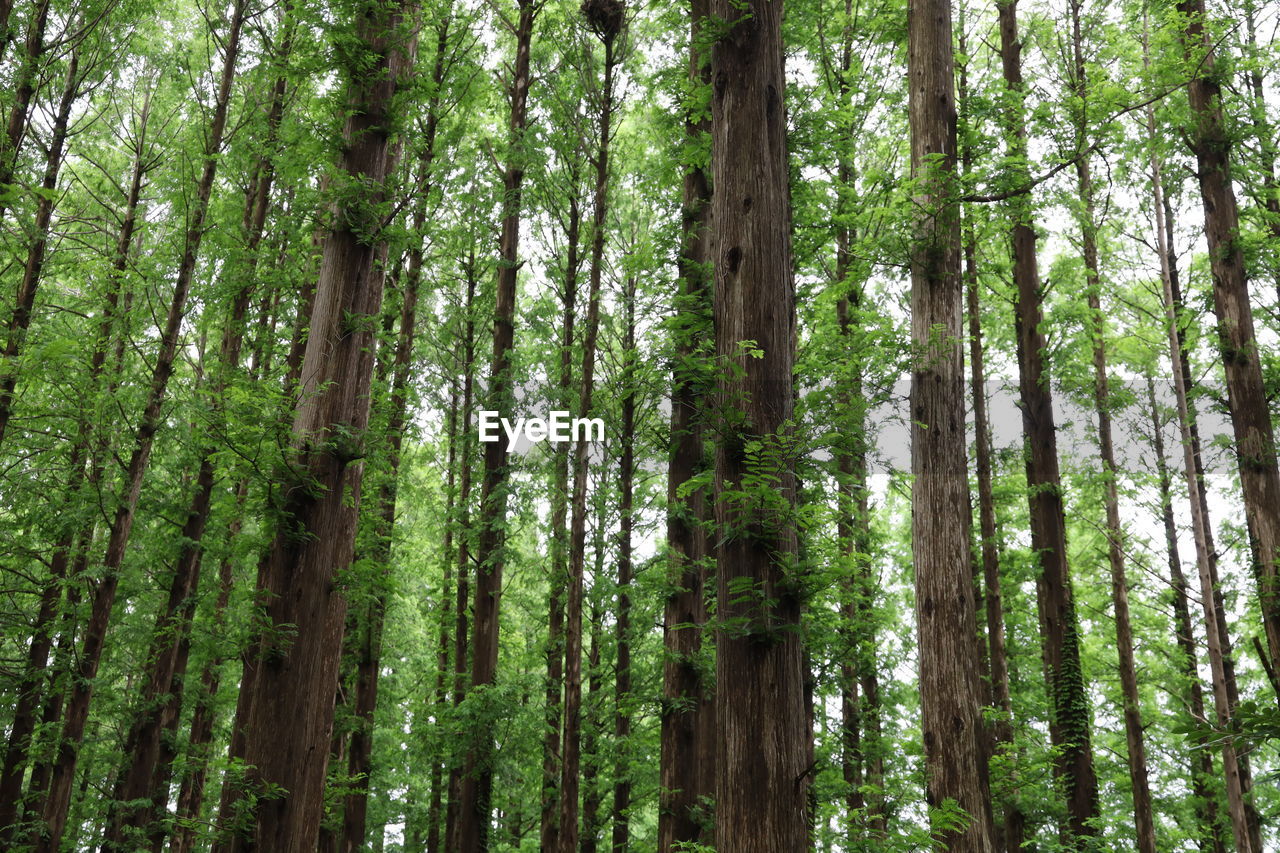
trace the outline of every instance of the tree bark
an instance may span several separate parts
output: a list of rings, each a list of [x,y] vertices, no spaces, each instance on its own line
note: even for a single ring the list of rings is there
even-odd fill
[[[1092,341],[1094,373],[1094,397],[1103,480],[1107,538],[1124,724],[1136,833],[1136,847],[1139,853],[1156,853],[1156,839],[1132,636],[1122,530],[1116,481],[1118,476],[1112,433],[1110,393],[1106,359],[1105,318],[1101,305],[1100,260],[1097,239],[1097,222],[1090,159],[1086,154],[1076,161],[1077,183],[1082,210],[1080,223]],[[1072,68],[1069,75],[1070,86],[1080,105],[1076,123],[1077,148],[1084,149],[1086,143],[1090,91],[1084,52],[1080,1],[1072,0],[1070,7],[1072,34]]]
[[[519,19],[515,26],[516,48],[510,85],[509,150],[503,181],[502,219],[494,322],[490,393],[491,408],[503,412],[511,411],[512,379],[510,374],[514,336],[524,164],[524,137],[528,119],[527,107],[530,82],[530,55],[535,19],[541,7],[532,0],[517,0]],[[505,558],[505,514],[507,502],[508,454],[505,441],[495,441],[485,446],[476,560],[477,564],[473,618],[472,688],[488,688],[496,682],[499,626],[499,602]],[[488,849],[493,773],[493,743],[490,735],[483,732],[467,756],[461,786],[458,819],[458,841],[451,847],[461,853],[477,853]]]
[[[331,211],[334,225],[326,236],[301,376],[300,401],[293,425],[293,475],[282,486],[275,537],[259,569],[259,599],[265,608],[265,624],[257,644],[247,717],[238,721],[245,731],[244,760],[250,768],[249,785],[265,796],[249,808],[255,820],[251,836],[234,835],[230,850],[311,851],[317,844],[333,719],[334,694],[347,601],[333,583],[336,574],[351,563],[359,507],[373,362],[374,325],[381,312],[386,237],[380,220],[396,161],[394,99],[412,67],[416,35],[409,33],[404,7],[395,4],[368,10],[354,23],[355,39],[370,60],[347,84],[349,109],[339,170],[363,186]]]
[[[570,539],[565,634],[565,690],[560,793],[559,848],[563,853],[577,853],[579,846],[578,808],[582,698],[582,618],[585,566],[589,442],[584,439],[574,444],[572,502],[570,520]],[[609,153],[614,105],[614,75],[618,59],[615,48],[619,30],[607,29],[596,32],[604,47],[604,62],[598,130],[598,148],[594,158],[595,172],[591,251],[578,409],[578,417],[589,418],[592,404],[605,243],[608,224]]]
[[[1239,213],[1230,174],[1231,140],[1223,122],[1220,85],[1216,78],[1214,52],[1204,26],[1206,13],[1203,0],[1179,0],[1177,10],[1187,18],[1182,36],[1184,55],[1197,72],[1187,86],[1194,123],[1190,130],[1203,206],[1212,277],[1219,349],[1222,355],[1246,517],[1259,546],[1258,575],[1260,606],[1273,669],[1280,669],[1280,470],[1277,466],[1276,443],[1259,357],[1243,254],[1239,240]]]
[[[28,23],[24,49],[12,86],[14,93],[14,101],[11,107],[6,127],[5,146],[0,151],[0,186],[7,186],[13,183],[24,138],[28,125],[31,103],[40,80],[40,65],[47,49],[45,36],[50,8],[50,0],[37,0]],[[8,209],[5,200],[0,198],[0,221]]]
[[[969,816],[961,828],[935,828],[934,834],[951,852],[992,853],[992,819],[982,717],[975,596],[969,536],[970,520],[964,412],[965,389],[961,337],[962,273],[959,205],[955,202],[957,133],[951,15],[948,0],[912,0],[908,8],[908,75],[914,200],[919,212],[913,240],[911,318],[915,365],[912,378],[912,537],[920,675],[921,715],[925,754],[926,800],[932,809],[951,803]]]
[[[1056,443],[1056,429],[1045,357],[1046,343],[1041,327],[1042,307],[1036,252],[1036,236],[1027,198],[1014,201],[1010,234],[1017,299],[1015,322],[1019,366],[1022,418],[1027,450],[1027,484],[1033,548],[1039,563],[1037,593],[1045,669],[1050,695],[1050,738],[1059,751],[1055,771],[1067,799],[1068,821],[1061,829],[1064,843],[1076,850],[1098,833],[1098,788],[1090,743],[1091,713],[1084,687],[1080,661],[1080,636],[1068,563],[1062,491]],[[1021,104],[1023,89],[1015,0],[998,0],[1003,71],[1009,94],[1019,102],[1009,114],[1010,149],[1014,157],[1025,160],[1026,137]]]
[[[1196,642],[1191,623],[1188,586],[1182,567],[1173,508],[1171,483],[1163,436],[1163,422],[1157,405],[1154,381],[1148,376],[1148,398],[1151,411],[1154,449],[1161,503],[1161,512],[1166,541],[1175,620],[1176,640],[1181,657],[1181,670],[1186,683],[1185,702],[1194,724],[1207,719],[1197,660]],[[1219,832],[1218,800],[1208,785],[1215,777],[1211,752],[1205,749],[1190,750],[1188,771],[1198,824],[1198,847],[1205,853],[1225,853],[1226,849]]]
[[[703,634],[707,619],[706,590],[711,552],[705,524],[709,510],[704,489],[685,485],[705,469],[704,434],[709,383],[701,344],[711,331],[711,282],[705,266],[710,262],[710,221],[712,192],[708,173],[697,163],[688,165],[683,178],[682,243],[678,266],[680,292],[674,307],[678,319],[673,334],[676,351],[672,380],[671,445],[668,466],[667,502],[668,592],[664,605],[663,637],[664,649],[661,719],[658,843],[660,853],[668,853],[678,843],[708,843],[714,839],[708,827],[706,801],[714,795],[715,734],[712,688],[703,663]],[[710,60],[699,47],[709,12],[709,0],[691,0],[688,78],[701,92],[710,89]],[[685,138],[696,146],[710,131],[710,120],[698,109],[686,114]]]
[[[619,478],[618,596],[615,628],[616,656],[614,709],[614,734],[617,753],[614,770],[611,853],[626,853],[630,846],[629,823],[631,804],[631,747],[632,683],[631,660],[631,590],[633,579],[634,482],[635,476],[636,363],[638,355],[636,348],[636,279],[629,277],[624,291],[623,388],[620,429],[621,451]]]
[[[1209,528],[1192,441],[1190,411],[1187,396],[1188,389],[1181,366],[1183,349],[1178,330],[1173,292],[1169,246],[1165,230],[1163,186],[1159,159],[1153,155],[1151,163],[1158,250],[1160,258],[1167,330],[1174,367],[1174,386],[1181,435],[1184,447],[1184,471],[1191,511],[1193,538],[1195,543],[1217,723],[1225,729],[1231,729],[1233,705],[1228,690],[1220,612],[1215,602],[1215,585],[1210,566]],[[1221,740],[1228,807],[1237,853],[1255,853],[1244,798],[1245,788],[1237,752],[1231,736]],[[1153,131],[1154,117],[1148,112],[1148,129]]]
[[[729,852],[802,851],[809,848],[808,799],[809,779],[801,615],[803,582],[797,557],[796,486],[791,435],[794,397],[792,383],[796,332],[792,270],[781,2],[712,0],[709,18],[725,22],[712,50],[712,138],[716,356],[727,367],[717,389],[725,410],[716,445],[715,508],[719,546],[717,558],[716,848]]]

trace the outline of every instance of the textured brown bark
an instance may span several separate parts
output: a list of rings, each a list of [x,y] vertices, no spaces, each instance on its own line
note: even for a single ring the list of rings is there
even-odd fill
[[[1163,420],[1157,406],[1154,381],[1148,376],[1148,399],[1151,411],[1154,449],[1172,592],[1177,646],[1182,657],[1181,668],[1186,685],[1184,700],[1193,722],[1207,720],[1197,660],[1197,649],[1190,616],[1189,589],[1181,564],[1173,506],[1171,481],[1163,437]],[[1195,797],[1199,848],[1206,853],[1225,853],[1226,849],[1218,830],[1218,801],[1208,785],[1215,778],[1212,756],[1208,749],[1189,750],[1188,772],[1192,792]]]
[[[124,478],[122,492],[113,517],[99,581],[93,591],[91,615],[84,632],[73,688],[65,712],[58,757],[54,765],[35,849],[41,853],[57,850],[66,824],[79,746],[84,734],[96,674],[109,624],[120,570],[127,549],[143,481],[156,434],[163,420],[163,407],[178,351],[181,326],[194,274],[221,147],[235,71],[245,4],[240,0],[235,5],[228,25],[218,92],[206,142],[203,171],[195,193],[181,259],[160,340],[147,399]]]
[[[342,837],[338,848],[345,853],[355,853],[365,847],[370,774],[372,770],[373,719],[377,704],[382,638],[386,606],[385,593],[379,593],[370,603],[365,617],[357,670],[355,711],[358,722],[350,737],[347,773],[353,787],[344,800]],[[408,391],[415,347],[416,321],[424,254],[422,236],[413,243],[402,290],[397,340],[393,357],[389,415],[386,423],[388,470],[378,492],[378,532],[373,559],[376,565],[389,566],[397,502],[397,483],[404,432],[408,419]],[[442,85],[446,68],[450,19],[446,15],[437,26],[435,52],[431,75],[431,95],[428,100],[419,156],[418,201],[412,222],[413,234],[423,236],[433,189],[432,178]],[[440,643],[447,655],[447,630]],[[447,659],[442,665],[439,676],[443,680]],[[452,548],[446,546],[446,560]]]
[[[965,383],[961,340],[962,290],[960,211],[954,199],[957,180],[957,124],[950,4],[945,0],[912,0],[908,7],[908,78],[914,200],[919,212],[913,241],[911,319],[915,364],[912,377],[912,535],[927,803],[936,808],[950,800],[970,817],[963,829],[935,833],[950,852],[993,853],[992,817],[984,741],[975,598],[969,537],[970,519],[964,411]]]
[[[1097,239],[1097,222],[1090,159],[1084,155],[1076,161],[1077,185],[1082,208],[1080,223],[1092,341],[1094,376],[1094,398],[1104,490],[1108,559],[1111,575],[1117,649],[1128,764],[1136,831],[1136,849],[1141,853],[1156,853],[1156,839],[1133,645],[1124,550],[1124,533],[1121,526],[1117,484],[1118,470],[1116,465],[1111,423],[1111,409],[1106,350],[1106,324],[1101,305],[1100,260]],[[1076,123],[1077,147],[1086,146],[1088,116],[1086,111],[1090,94],[1084,50],[1080,1],[1074,0],[1069,6],[1072,31],[1072,68],[1069,75],[1070,86],[1080,105]]]
[[[582,615],[585,568],[589,442],[582,440],[574,445],[568,576],[565,616],[565,685],[560,794],[559,849],[563,853],[577,853],[579,846],[578,803],[581,754],[580,737],[582,705]],[[609,154],[614,106],[614,75],[618,59],[615,49],[619,28],[597,30],[604,52],[598,123],[598,147],[594,158],[595,176],[593,203],[592,240],[588,277],[587,309],[579,387],[578,417],[590,417],[593,393],[605,245],[608,226]]]
[[[16,303],[8,322],[5,345],[0,361],[5,366],[0,373],[0,445],[2,445],[13,410],[18,374],[17,365],[32,318],[37,292],[41,284],[55,205],[57,184],[64,157],[70,113],[81,86],[78,51],[73,51],[68,60],[65,82],[54,119],[46,157],[45,166],[23,273],[18,288]]]
[[[1151,162],[1158,251],[1161,267],[1167,329],[1171,355],[1174,361],[1174,387],[1184,454],[1184,472],[1191,512],[1193,538],[1195,543],[1216,717],[1219,726],[1230,729],[1233,703],[1229,694],[1220,611],[1215,600],[1215,584],[1210,563],[1209,524],[1192,439],[1190,410],[1187,398],[1188,387],[1182,369],[1183,347],[1178,328],[1172,281],[1170,246],[1167,240],[1161,165],[1154,155]],[[1234,741],[1227,736],[1221,742],[1223,760],[1222,771],[1226,789],[1228,806],[1237,853],[1262,853],[1254,848],[1244,797],[1246,789]],[[1148,131],[1154,131],[1154,117],[1148,112]]]
[[[1062,828],[1063,842],[1077,849],[1098,833],[1098,786],[1093,764],[1090,736],[1091,716],[1080,665],[1079,632],[1067,556],[1063,502],[1056,442],[1056,432],[1048,372],[1044,359],[1046,344],[1041,328],[1042,309],[1034,224],[1022,197],[1011,211],[1011,244],[1017,299],[1015,318],[1022,417],[1026,448],[1027,485],[1033,549],[1039,561],[1037,593],[1044,663],[1050,698],[1050,738],[1060,752],[1054,769],[1067,800],[1068,821]],[[1023,89],[1015,0],[998,0],[1003,73],[1011,98],[1022,99]],[[1024,158],[1027,145],[1021,105],[1008,112],[1010,147],[1014,157]]]
[[[715,506],[718,547],[717,559],[716,848],[727,852],[802,851],[809,848],[808,791],[810,782],[802,639],[800,634],[801,580],[798,576],[794,462],[789,441],[794,399],[792,381],[796,335],[792,271],[781,2],[712,0],[709,18],[726,22],[712,49],[712,137],[716,355],[726,366],[718,387],[725,410],[716,441]]]
[[[636,279],[632,277],[627,280],[624,293],[623,392],[620,429],[621,451],[619,478],[619,522],[617,579],[618,591],[615,628],[616,658],[614,708],[614,735],[617,754],[614,768],[611,849],[614,853],[625,853],[630,845],[629,824],[631,803],[630,752],[632,700],[631,645],[631,587],[633,579],[633,555],[636,391],[634,371],[637,356],[635,331]]]
[[[699,344],[710,330],[711,288],[705,265],[710,261],[709,232],[712,193],[708,174],[699,166],[687,166],[683,181],[682,244],[678,267],[681,290],[674,309],[680,322],[675,335],[676,358],[673,373],[671,433],[667,497],[668,594],[664,606],[664,651],[661,717],[658,850],[667,853],[679,842],[709,843],[713,837],[706,827],[705,799],[714,796],[714,710],[711,687],[700,663],[707,612],[704,588],[708,579],[709,542],[704,523],[709,509],[703,488],[682,496],[683,487],[704,468],[704,427],[708,381],[701,366]],[[710,88],[709,60],[698,48],[709,10],[709,0],[690,0],[689,80],[696,85]],[[709,120],[696,111],[686,117],[685,137],[696,145],[710,130]]]
[[[528,115],[527,109],[530,80],[530,53],[535,21],[540,7],[532,0],[517,0],[520,16],[515,26],[516,46],[509,89],[510,101],[508,162],[503,177],[503,205],[494,321],[490,392],[490,407],[501,412],[510,411],[511,385],[510,367],[513,346],[524,169],[523,144]],[[473,615],[472,686],[482,688],[496,683],[500,600],[505,556],[504,518],[507,502],[507,442],[497,441],[485,445],[476,560],[477,566]],[[492,760],[493,742],[485,732],[467,754],[460,792],[457,842],[450,847],[460,853],[477,853],[488,849],[493,773]]]
[[[1203,0],[1180,0],[1176,8],[1187,19],[1182,37],[1185,56],[1197,71],[1187,88],[1194,121],[1189,133],[1196,160],[1211,268],[1218,339],[1225,375],[1242,492],[1248,524],[1257,541],[1259,599],[1272,667],[1280,669],[1280,470],[1277,466],[1276,441],[1260,365],[1243,254],[1238,238],[1239,214],[1231,177],[1231,140],[1222,120],[1221,89],[1216,76],[1214,51],[1204,26],[1205,8]]]
[[[301,377],[300,402],[293,426],[293,467],[303,479],[284,483],[275,538],[259,570],[259,594],[267,618],[255,652],[256,666],[247,718],[242,719],[250,786],[275,785],[281,790],[254,803],[252,835],[232,837],[231,850],[309,851],[315,848],[322,810],[333,716],[332,696],[336,683],[347,603],[332,578],[352,561],[363,468],[362,459],[373,369],[374,320],[381,312],[385,242],[378,208],[388,200],[385,184],[395,172],[393,98],[412,68],[416,37],[408,29],[403,5],[370,8],[354,23],[356,39],[373,61],[347,84],[349,110],[339,168],[344,174],[362,179],[362,191],[332,210],[333,227],[326,236]]]

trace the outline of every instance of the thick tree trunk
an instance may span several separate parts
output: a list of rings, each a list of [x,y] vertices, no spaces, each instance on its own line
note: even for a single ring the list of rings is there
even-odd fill
[[[994,852],[979,673],[975,595],[969,538],[970,520],[964,412],[965,386],[961,340],[962,273],[959,206],[955,202],[957,135],[951,15],[948,0],[912,0],[908,8],[909,109],[915,202],[920,212],[913,241],[911,315],[915,364],[912,381],[912,537],[919,650],[921,716],[925,753],[926,799],[931,807],[952,799],[970,818],[962,829],[934,830],[949,851]]]
[[[259,570],[259,591],[268,626],[290,626],[286,633],[268,627],[259,638],[247,717],[238,720],[245,736],[244,759],[250,768],[249,785],[280,789],[254,803],[252,837],[235,836],[231,850],[309,851],[315,848],[323,804],[328,752],[333,723],[332,692],[336,684],[346,604],[332,577],[352,562],[373,367],[374,320],[381,312],[385,247],[380,208],[388,201],[386,184],[395,173],[396,148],[390,142],[395,131],[394,98],[412,66],[416,38],[408,34],[402,6],[372,9],[355,23],[355,38],[372,61],[348,85],[349,112],[339,168],[347,175],[360,178],[363,190],[333,210],[335,226],[326,237],[301,375],[300,402],[293,426],[293,466],[304,479],[284,484],[275,538]]]
[[[792,382],[796,335],[792,270],[781,2],[712,0],[709,18],[727,22],[712,50],[712,136],[716,354],[729,368],[718,386],[725,412],[716,447],[715,502],[717,537],[717,654],[716,849],[741,853],[807,850],[811,843],[808,820],[809,776],[801,618],[802,581],[797,560],[796,485],[790,433],[794,398]]]
[[[565,690],[560,793],[559,848],[563,853],[579,853],[578,808],[582,698],[582,611],[584,590],[589,442],[583,439],[574,445],[573,480],[565,635]],[[594,158],[595,174],[591,251],[578,411],[578,417],[589,418],[592,404],[605,244],[608,225],[609,152],[614,104],[614,74],[618,59],[615,50],[619,28],[597,30],[604,47],[604,64],[598,131],[598,149]]]
[[[378,494],[378,529],[373,559],[376,565],[389,567],[397,501],[397,484],[404,432],[408,421],[408,390],[414,355],[417,311],[424,255],[422,243],[432,191],[432,178],[442,85],[446,68],[450,18],[446,15],[438,25],[430,92],[419,156],[418,201],[412,224],[415,238],[406,273],[399,315],[399,329],[393,358],[389,416],[386,425],[388,468]],[[364,849],[372,756],[372,742],[386,604],[385,593],[379,592],[369,604],[358,661],[355,708],[357,723],[350,738],[347,774],[352,787],[346,796],[343,809],[342,853],[355,853]],[[441,642],[447,658],[447,630]],[[439,673],[443,680],[446,660]],[[446,559],[452,557],[447,546]]]
[[[1276,441],[1261,370],[1242,249],[1238,237],[1239,215],[1230,173],[1230,138],[1223,122],[1220,85],[1216,78],[1214,53],[1205,26],[1204,0],[1179,0],[1178,11],[1186,17],[1183,46],[1186,59],[1197,71],[1187,88],[1193,117],[1191,140],[1196,159],[1211,267],[1219,348],[1222,355],[1246,517],[1258,546],[1258,577],[1261,611],[1273,669],[1280,669],[1280,470],[1277,466]]]
[[[710,552],[705,522],[709,512],[705,490],[698,488],[682,496],[686,484],[704,470],[704,427],[708,381],[700,347],[711,328],[711,283],[705,267],[711,259],[709,242],[712,193],[708,173],[699,165],[688,165],[683,180],[682,244],[678,267],[681,289],[674,309],[679,320],[674,334],[676,353],[673,375],[670,452],[667,491],[668,594],[664,606],[663,638],[664,648],[660,749],[658,844],[660,853],[669,853],[677,843],[709,843],[712,839],[703,803],[714,795],[714,710],[711,689],[703,675],[703,635],[707,617],[705,590]],[[691,0],[688,79],[697,86],[709,89],[711,68],[699,45],[709,12],[709,0]],[[710,121],[697,109],[686,116],[685,136],[696,146],[710,130]]]
[[[494,322],[490,393],[490,408],[505,413],[511,412],[512,382],[511,371],[517,286],[524,164],[523,150],[530,79],[530,52],[535,20],[541,7],[532,0],[517,0],[520,15],[515,27],[516,45],[510,88],[511,101],[508,162],[503,178],[503,205]],[[505,556],[505,516],[507,503],[508,457],[506,441],[486,443],[481,493],[474,608],[474,639],[472,645],[472,686],[483,689],[496,683],[500,600]],[[461,785],[458,818],[458,840],[450,848],[461,853],[478,853],[488,849],[493,775],[493,743],[488,733],[481,733],[467,756]]]
[[[1027,197],[1016,199],[1011,214],[1011,240],[1017,299],[1015,322],[1019,365],[1021,406],[1027,457],[1027,484],[1033,548],[1040,566],[1037,591],[1045,670],[1050,694],[1050,738],[1059,751],[1055,771],[1066,796],[1069,818],[1062,831],[1064,842],[1075,849],[1085,844],[1084,839],[1098,834],[1098,788],[1090,743],[1091,711],[1084,688],[1080,659],[1080,635],[1067,557],[1065,523],[1052,400],[1045,358],[1046,342],[1041,328],[1042,306],[1036,255],[1036,235]],[[1015,0],[998,0],[1003,73],[1011,97],[1021,100],[1023,91]],[[1015,157],[1025,157],[1026,144],[1021,105],[1009,112],[1010,148]]]

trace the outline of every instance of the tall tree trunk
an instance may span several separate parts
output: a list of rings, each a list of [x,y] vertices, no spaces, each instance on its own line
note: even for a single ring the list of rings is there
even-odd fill
[[[1233,704],[1229,695],[1220,612],[1215,602],[1215,585],[1210,566],[1209,526],[1192,443],[1190,409],[1187,397],[1188,388],[1181,365],[1183,348],[1178,329],[1172,283],[1170,248],[1167,240],[1161,167],[1158,157],[1153,155],[1151,163],[1158,249],[1164,293],[1166,321],[1171,355],[1174,362],[1174,385],[1181,436],[1184,447],[1184,471],[1191,511],[1193,538],[1195,543],[1217,723],[1224,729],[1231,729]],[[1245,786],[1235,745],[1232,737],[1222,737],[1223,768],[1228,806],[1237,853],[1262,853],[1254,850],[1245,803]],[[1154,118],[1148,113],[1148,130],[1154,130]]]
[[[509,90],[510,101],[508,162],[503,177],[502,216],[489,395],[491,408],[504,413],[511,411],[512,386],[511,367],[513,345],[525,155],[523,150],[530,79],[530,52],[535,20],[541,7],[533,0],[517,0],[519,19],[515,25],[516,47]],[[485,445],[476,559],[477,565],[473,617],[472,686],[483,689],[495,684],[497,672],[499,602],[505,558],[505,518],[507,501],[508,455],[505,441],[496,441]],[[459,853],[477,853],[488,849],[493,770],[493,743],[489,733],[481,733],[467,756],[460,790],[457,842],[450,846]]]
[[[1273,669],[1280,669],[1280,470],[1277,466],[1276,441],[1261,370],[1242,248],[1238,238],[1239,215],[1230,173],[1230,138],[1223,122],[1220,85],[1216,76],[1214,51],[1205,28],[1204,0],[1179,0],[1177,10],[1187,18],[1182,38],[1185,57],[1196,73],[1187,86],[1193,119],[1190,137],[1196,160],[1211,268],[1218,339],[1225,374],[1239,473],[1247,520],[1259,547],[1258,576],[1261,612]]]
[[[455,604],[453,704],[456,709],[465,697],[468,685],[469,662],[467,653],[469,616],[471,557],[470,519],[472,474],[472,450],[470,424],[474,382],[475,336],[473,306],[477,285],[475,258],[473,249],[465,268],[467,288],[464,306],[462,422],[459,433],[462,437],[461,468],[459,475],[457,528],[459,532],[456,569],[457,585]],[[458,829],[462,780],[462,766],[455,760],[451,765],[448,788],[449,798],[446,814],[444,838],[447,846],[454,843]]]
[[[809,777],[802,638],[800,632],[802,586],[797,559],[796,486],[790,433],[794,399],[792,380],[796,336],[792,271],[781,3],[764,0],[712,0],[709,17],[726,23],[712,49],[712,138],[716,356],[729,368],[718,384],[725,412],[716,447],[715,504],[718,550],[717,559],[716,848],[728,851],[802,851],[809,848],[808,801]]]
[[[546,708],[544,718],[542,803],[540,819],[540,838],[542,851],[559,850],[561,762],[562,697],[564,656],[564,590],[568,582],[568,554],[563,535],[568,523],[569,479],[569,448],[560,444],[554,451],[554,469],[550,517],[552,572],[548,602],[548,637],[546,653]],[[571,177],[573,189],[570,194],[566,238],[566,260],[558,383],[559,403],[565,410],[572,410],[572,361],[579,267],[581,213],[577,193],[578,180],[575,172]]]
[[[1027,457],[1027,485],[1033,548],[1039,563],[1037,592],[1045,668],[1050,698],[1050,739],[1058,751],[1055,770],[1067,799],[1068,821],[1062,828],[1063,841],[1076,850],[1098,833],[1098,788],[1090,743],[1091,710],[1085,693],[1080,658],[1080,635],[1067,557],[1065,524],[1053,409],[1045,356],[1046,342],[1041,328],[1042,306],[1036,254],[1036,234],[1027,196],[1015,199],[1011,211],[1011,242],[1017,297],[1015,322],[1019,365],[1021,406]],[[1026,138],[1021,101],[1023,89],[1015,0],[998,0],[1003,74],[1011,97],[1019,102],[1009,113],[1010,148],[1013,156],[1025,159]]]
[[[1185,702],[1194,724],[1207,719],[1197,660],[1196,642],[1191,624],[1188,586],[1182,567],[1172,500],[1172,488],[1163,436],[1163,420],[1157,405],[1154,381],[1148,376],[1148,399],[1151,411],[1154,449],[1173,600],[1176,640],[1181,657],[1181,671],[1186,684]],[[1225,853],[1226,849],[1219,832],[1218,800],[1208,785],[1215,779],[1211,751],[1204,749],[1189,750],[1189,775],[1198,824],[1197,843],[1202,853]]]
[[[997,749],[1017,754],[1013,739],[1013,717],[1000,560],[1000,534],[997,526],[993,482],[991,426],[988,411],[977,258],[977,237],[971,215],[962,220],[962,247],[969,339],[971,396],[974,410],[975,462],[979,512],[979,541],[982,565],[982,602],[985,613],[985,664],[990,689],[989,704],[1000,713],[991,726],[987,745],[989,758],[995,755]],[[1002,823],[992,822],[993,846],[1008,853],[1022,853],[1026,835],[1026,817],[1018,802],[1015,767],[1011,774],[1011,794],[1002,798]],[[961,126],[966,132],[969,127],[968,59],[958,65],[957,95]],[[961,145],[960,149],[961,167],[966,178],[972,173],[973,145]],[[961,55],[968,56],[963,15],[957,33],[957,45]]]
[[[2,445],[13,410],[18,373],[17,365],[32,318],[37,292],[41,284],[56,200],[58,179],[63,162],[71,110],[81,88],[78,48],[71,53],[67,66],[66,78],[55,116],[41,185],[24,270],[18,289],[16,304],[8,322],[4,351],[0,356],[0,363],[5,366],[0,374],[0,445]]]
[[[678,321],[673,332],[676,354],[672,380],[671,445],[668,466],[667,501],[668,592],[664,605],[663,639],[664,647],[661,719],[658,848],[667,853],[678,843],[709,843],[714,839],[707,827],[706,800],[714,796],[715,735],[712,689],[702,664],[710,541],[705,527],[709,509],[704,488],[686,489],[686,485],[704,470],[704,425],[709,381],[701,347],[711,330],[711,283],[706,268],[712,257],[710,247],[711,184],[706,170],[697,162],[687,165],[683,180],[682,242],[678,265],[680,292],[674,307]],[[691,0],[688,78],[701,92],[710,89],[710,65],[701,43],[711,0]],[[710,120],[700,108],[686,113],[685,138],[696,147],[710,131]]]
[[[447,13],[438,24],[430,91],[419,157],[418,202],[412,222],[414,239],[404,283],[393,366],[389,416],[386,424],[388,468],[378,494],[378,530],[373,558],[376,565],[389,566],[397,500],[397,485],[404,431],[408,421],[408,388],[414,355],[417,311],[424,254],[422,242],[433,188],[432,179],[442,86],[446,67],[450,19]],[[354,853],[364,848],[372,756],[372,738],[376,706],[386,603],[385,593],[379,592],[369,604],[359,656],[355,709],[358,722],[351,735],[347,773],[352,786],[345,799],[343,811],[343,835],[340,849],[345,853]],[[441,646],[447,651],[447,631]],[[446,560],[451,548],[446,547]]]
[[[249,784],[275,790],[250,807],[255,821],[251,837],[235,836],[231,850],[309,851],[315,848],[322,809],[333,716],[332,694],[336,683],[347,603],[332,578],[352,562],[373,367],[374,320],[381,312],[385,247],[381,209],[388,201],[387,183],[395,176],[395,96],[410,72],[416,44],[401,4],[370,10],[352,24],[357,45],[369,60],[347,84],[349,109],[339,169],[360,182],[363,189],[335,205],[332,230],[326,236],[301,376],[300,402],[293,424],[293,469],[301,473],[283,484],[275,537],[259,571],[259,598],[265,609],[266,627],[257,643],[247,716],[239,720],[245,735],[244,758],[250,769]]]
[[[631,725],[632,703],[631,638],[631,590],[633,578],[633,556],[636,390],[636,279],[629,277],[624,291],[623,388],[620,430],[621,447],[619,476],[618,594],[615,629],[616,657],[614,709],[614,731],[616,755],[614,770],[611,853],[626,853],[630,845],[629,824],[631,804]]]
[[[955,203],[957,136],[951,13],[948,0],[912,0],[908,8],[908,73],[914,201],[920,211],[913,240],[911,318],[915,364],[912,380],[912,541],[918,631],[922,730],[924,741],[927,803],[935,808],[950,799],[969,816],[963,827],[936,828],[934,833],[951,852],[993,853],[992,819],[982,716],[975,596],[971,558],[965,423],[963,417],[965,388],[961,339],[962,274],[959,206]]]
[[[159,345],[146,402],[125,476],[121,496],[113,518],[100,578],[93,591],[90,620],[85,629],[73,688],[64,717],[59,752],[43,809],[41,830],[35,848],[38,853],[51,853],[59,848],[68,813],[79,747],[84,735],[94,683],[107,632],[118,582],[154,440],[163,420],[163,406],[178,352],[181,327],[194,274],[223,139],[245,12],[245,0],[236,0],[227,28],[219,86],[206,142],[203,171],[194,198],[184,242],[184,248]]]
[[[1077,183],[1082,209],[1080,223],[1092,341],[1094,372],[1094,399],[1097,418],[1099,451],[1102,464],[1108,557],[1111,573],[1117,649],[1129,772],[1136,830],[1136,847],[1139,853],[1156,853],[1156,841],[1134,652],[1118,495],[1116,481],[1119,473],[1116,465],[1112,433],[1110,393],[1106,359],[1106,322],[1101,306],[1100,260],[1097,239],[1097,222],[1090,160],[1087,154],[1076,160]],[[1079,104],[1076,120],[1076,145],[1082,151],[1086,145],[1090,91],[1084,51],[1080,0],[1072,0],[1070,7],[1072,34],[1072,68],[1069,75],[1071,89]]]
[[[560,794],[559,849],[565,853],[577,853],[579,846],[578,808],[580,764],[580,736],[582,705],[582,611],[585,565],[589,441],[584,439],[574,444],[573,479],[565,634],[565,689]],[[608,223],[609,154],[614,106],[614,75],[617,63],[616,40],[621,31],[623,10],[619,9],[617,20],[594,21],[588,11],[588,21],[604,46],[604,64],[598,130],[598,148],[594,158],[595,174],[591,251],[578,409],[579,417],[590,417],[593,393],[604,250]],[[583,5],[584,10],[593,9],[593,3]]]

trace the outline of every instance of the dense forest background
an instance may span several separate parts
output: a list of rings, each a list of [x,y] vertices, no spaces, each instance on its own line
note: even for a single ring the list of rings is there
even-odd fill
[[[1280,849],[1280,491],[1273,426],[1280,373],[1280,5],[1262,0],[790,0],[532,0],[0,0],[0,705],[0,850],[255,850],[1188,851],[1254,853]],[[557,409],[604,420],[604,442],[480,443],[479,411],[535,418]]]

